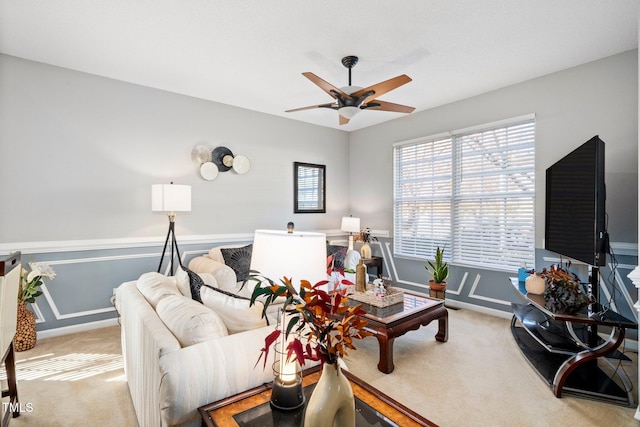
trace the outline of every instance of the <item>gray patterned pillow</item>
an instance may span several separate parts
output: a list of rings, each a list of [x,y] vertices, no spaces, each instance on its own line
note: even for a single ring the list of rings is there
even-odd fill
[[[333,255],[333,266],[334,270],[344,269],[344,264],[347,251],[348,248],[343,246],[327,245],[327,257]]]
[[[205,285],[204,281],[202,279],[198,274],[183,266],[182,265],[182,269],[188,274],[192,299],[201,303],[202,301],[200,295],[200,288]]]
[[[221,248],[220,250],[225,261],[225,264],[232,268],[236,274],[237,280],[239,282],[245,281],[249,275],[252,252],[252,243],[246,246],[237,248]]]

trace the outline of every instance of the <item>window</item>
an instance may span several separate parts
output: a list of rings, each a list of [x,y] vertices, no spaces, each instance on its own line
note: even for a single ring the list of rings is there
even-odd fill
[[[454,263],[511,270],[520,266],[523,261],[532,266],[534,260],[535,168],[534,160],[535,122],[532,115],[501,122],[410,141],[394,144],[394,251],[396,255],[423,259],[432,258],[437,246],[446,247],[445,258]]]
[[[298,162],[294,162],[294,213],[325,213],[326,209],[325,200],[326,196],[325,181],[325,166]]]

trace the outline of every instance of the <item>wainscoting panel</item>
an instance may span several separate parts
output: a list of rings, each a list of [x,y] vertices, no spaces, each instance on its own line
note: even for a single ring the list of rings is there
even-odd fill
[[[519,298],[511,283],[510,277],[518,276],[516,271],[503,271],[451,264],[446,294],[448,305],[475,309],[504,317],[511,316],[511,302],[519,302]],[[627,318],[638,321],[638,313],[633,307],[638,298],[636,288],[627,277],[637,264],[637,244],[612,244],[616,255],[617,268],[612,273],[611,264],[600,269],[600,301],[607,304]],[[397,286],[421,294],[428,294],[428,282],[429,276],[424,267],[427,261],[397,257],[393,256],[392,238],[377,238],[380,240],[372,246],[373,254],[384,258],[384,274],[390,276]],[[536,271],[561,261],[556,255],[542,249],[536,249]],[[584,282],[588,280],[588,266],[575,263],[571,266]],[[627,338],[637,339],[637,330],[627,332]]]
[[[44,294],[32,307],[37,319],[39,332],[54,334],[56,329],[73,332],[85,325],[104,325],[117,323],[117,313],[111,302],[114,288],[126,281],[135,280],[143,273],[157,270],[165,239],[149,240],[122,239],[96,242],[46,242],[9,248],[0,244],[0,253],[23,250],[23,262],[36,261],[48,262],[58,275],[53,281],[46,281],[42,288]],[[519,301],[509,279],[518,273],[465,266],[452,265],[446,295],[448,305],[467,308],[503,317],[510,317],[511,312],[510,303]],[[609,268],[602,268],[602,300],[612,301],[612,306],[628,318],[637,320],[637,311],[632,308],[637,298],[637,291],[627,276],[637,265],[637,246],[626,244],[617,256],[618,268],[614,275]],[[397,286],[421,294],[428,294],[428,275],[424,267],[425,261],[421,260],[393,257],[393,238],[378,235],[378,241],[372,244],[372,254],[383,257],[383,271],[385,276],[390,276]],[[223,245],[243,245],[252,242],[252,233],[233,235],[190,236],[178,241],[182,260],[185,266],[194,257],[207,253],[211,247]],[[536,252],[536,269],[559,262],[554,255],[538,248]],[[335,242],[344,240],[344,233],[334,230],[326,232],[329,239]],[[167,253],[161,271],[168,275],[170,253]]]

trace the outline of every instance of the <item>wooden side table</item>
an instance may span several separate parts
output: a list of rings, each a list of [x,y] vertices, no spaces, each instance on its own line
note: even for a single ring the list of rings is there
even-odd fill
[[[376,267],[376,273],[377,277],[382,277],[383,273],[383,257],[373,256],[370,258],[362,258],[363,260],[363,264],[367,266],[367,274],[372,274],[368,271],[370,267]]]

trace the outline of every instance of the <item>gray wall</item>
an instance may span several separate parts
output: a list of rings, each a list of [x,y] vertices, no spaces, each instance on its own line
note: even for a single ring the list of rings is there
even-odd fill
[[[159,236],[166,232],[167,215],[150,212],[150,190],[152,184],[173,182],[192,185],[192,213],[178,216],[177,229],[179,235],[251,232],[257,228],[282,228],[292,219],[300,229],[331,229],[339,227],[341,216],[348,212],[348,133],[273,116],[7,56],[0,54],[0,181],[7,191],[0,192],[0,243]],[[293,214],[293,161],[327,164],[327,214]],[[203,181],[190,158],[191,149],[198,143],[226,146],[236,154],[245,154],[253,164],[249,174],[221,173],[215,181]]]
[[[168,226],[167,215],[151,212],[151,184],[172,182],[192,185],[192,213],[177,215],[176,232],[182,253],[207,249],[224,240],[238,242],[249,239],[256,228],[285,228],[287,221],[294,221],[298,230],[338,230],[342,216],[348,213],[348,133],[127,83],[0,54],[0,254],[22,249],[25,260],[50,261],[59,276],[46,286],[49,295],[38,299],[39,331],[115,317],[109,301],[113,289],[123,281],[137,278],[143,272],[156,270]],[[326,164],[327,214],[293,214],[293,161]],[[215,181],[203,181],[190,157],[191,148],[198,143],[225,146],[248,157],[253,165],[249,174],[221,173]]]
[[[637,263],[637,214],[638,68],[637,49],[597,61],[426,111],[420,112],[350,134],[350,198],[353,215],[361,217],[364,225],[376,229],[393,231],[392,146],[394,142],[413,139],[532,113],[536,115],[536,251],[544,247],[544,200],[546,168],[594,135],[599,134],[606,144],[606,161],[607,207],[611,240],[625,258],[618,275],[625,283],[619,286],[631,288],[626,276]],[[485,270],[453,265],[449,281],[447,299],[507,313],[515,296],[508,279],[516,272],[501,272],[488,266]],[[392,238],[378,246],[393,274],[395,267],[397,281],[407,287],[424,292],[428,278],[423,267],[424,261],[395,258],[392,252]],[[544,256],[537,254],[541,265]]]

